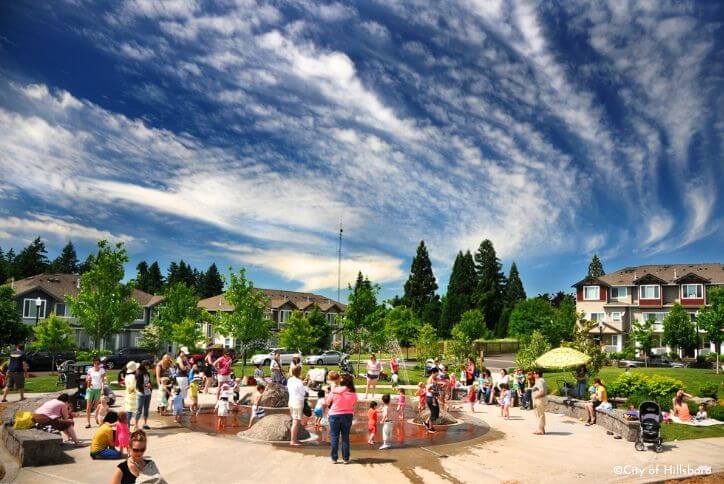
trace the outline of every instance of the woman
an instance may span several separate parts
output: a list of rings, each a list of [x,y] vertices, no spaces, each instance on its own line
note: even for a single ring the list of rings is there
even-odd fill
[[[576,372],[576,394],[581,400],[585,397],[587,389],[587,370],[586,365],[581,365]]]
[[[292,358],[292,362],[290,364],[289,368],[288,377],[292,376],[293,369],[297,366],[302,367],[301,358],[300,356],[296,355],[295,354]]]
[[[131,455],[124,461],[118,465],[111,479],[111,484],[132,484],[136,482],[139,476],[143,477],[145,482],[154,482],[160,484],[166,483],[155,464],[150,458],[145,458],[144,455],[148,443],[146,433],[142,430],[136,430],[131,435]]]
[[[371,389],[374,398],[374,391],[382,368],[380,362],[376,358],[376,354],[371,354],[369,359],[366,364],[367,376],[365,396],[366,400]]]
[[[233,361],[230,355],[229,350],[225,348],[223,351],[222,356],[213,362],[213,367],[217,370],[218,378],[217,400],[219,399],[222,387],[225,383],[229,383],[231,376],[231,369]]]
[[[169,353],[165,353],[163,356],[155,366],[156,383],[158,387],[159,391],[164,391],[161,384],[162,378],[170,378],[170,370],[173,365],[173,361]]]
[[[208,349],[206,354],[204,358],[204,387],[201,391],[208,394],[213,383],[213,379],[215,372],[214,363],[216,359],[214,357],[214,353],[213,349]]]
[[[352,375],[345,374],[340,377],[336,372],[330,372],[329,379],[332,387],[326,399],[326,403],[330,408],[328,415],[329,422],[331,449],[331,459],[333,463],[337,463],[338,457],[338,450],[340,435],[342,442],[342,455],[344,464],[348,464],[350,460],[350,443],[349,439],[353,418],[355,404],[357,401],[357,396],[353,381]]]
[[[143,429],[149,430],[148,419],[150,406],[152,395],[152,389],[151,378],[148,369],[150,362],[145,360],[141,362],[135,376],[136,382],[137,405],[136,416],[136,430],[138,430],[141,416],[143,414]]]
[[[495,387],[500,395],[501,385],[503,384],[510,385],[510,378],[506,369],[502,368],[500,371],[500,375],[495,383]],[[495,391],[491,391],[490,394],[489,404],[493,404],[494,394],[495,396]]]
[[[488,402],[491,388],[492,388],[492,378],[491,373],[488,369],[484,369],[480,374],[478,380],[478,393],[477,397],[478,403]]]
[[[62,393],[56,398],[48,401],[43,404],[36,410],[32,414],[33,419],[38,426],[42,427],[49,426],[62,433],[77,446],[82,445],[75,434],[73,415],[69,408],[69,395],[66,393]]]
[[[187,399],[187,394],[189,382],[188,375],[191,367],[188,359],[189,351],[187,347],[183,346],[179,349],[175,363],[176,371],[176,381],[181,393],[183,399]]]
[[[586,426],[596,425],[596,409],[603,405],[602,409],[605,409],[610,406],[607,399],[607,389],[601,382],[600,378],[594,378],[594,387],[595,391],[591,396],[591,400],[585,404],[588,416]]]
[[[274,354],[270,363],[270,371],[272,379],[272,383],[280,384],[284,384],[284,377],[282,371],[281,360],[280,362],[281,356],[277,350]]]
[[[129,361],[126,366],[126,372],[124,381],[126,392],[124,403],[124,408],[128,416],[128,425],[131,426],[133,418],[136,413],[138,400],[138,393],[136,383],[136,373],[139,367],[139,364],[133,361]]]
[[[438,376],[439,370],[437,367],[433,367],[430,372],[426,385],[426,395],[425,393],[426,404],[430,412],[430,413],[424,424],[429,433],[435,433],[434,423],[439,417],[440,408],[437,400],[440,391],[438,387]]]
[[[465,368],[465,373],[466,381],[465,383],[468,388],[472,386],[474,382],[476,370],[476,366],[473,358],[468,358],[466,367]]]
[[[688,405],[685,401],[685,398],[692,398],[692,395],[688,394],[683,389],[679,389],[676,394],[672,401],[672,413],[674,417],[678,417],[682,421],[689,421],[692,419]]]

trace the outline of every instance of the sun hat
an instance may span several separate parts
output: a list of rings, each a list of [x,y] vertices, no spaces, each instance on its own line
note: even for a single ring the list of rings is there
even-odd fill
[[[186,355],[189,355],[190,353],[188,347],[184,346],[183,345],[180,349],[180,351]]]
[[[138,370],[139,366],[139,365],[137,362],[133,361],[129,361],[126,365],[126,367],[127,371],[131,372],[135,372]]]

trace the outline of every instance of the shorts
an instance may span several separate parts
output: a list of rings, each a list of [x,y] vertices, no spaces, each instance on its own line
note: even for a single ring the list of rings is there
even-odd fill
[[[217,412],[217,416],[221,417],[225,417],[228,416],[228,409],[224,408],[219,408]]]
[[[95,402],[100,401],[101,391],[101,389],[92,389],[88,388],[86,391],[86,401],[91,403],[91,404]]]
[[[48,425],[55,429],[60,431],[64,431],[73,425],[73,421],[69,419],[65,419],[59,418],[52,419],[45,415],[41,414],[33,414],[33,419],[40,427],[44,427]]]
[[[221,383],[222,383],[230,381],[231,377],[229,374],[225,375],[219,374],[218,377],[218,382]]]
[[[379,379],[379,375],[375,375],[368,373],[367,375],[367,379],[370,380],[375,380]]]
[[[376,434],[377,430],[376,425],[368,425],[368,432],[372,434]]]
[[[597,401],[599,400],[595,400],[591,402],[594,409],[595,409],[603,402]]]
[[[474,384],[475,380],[472,378],[468,379],[466,379],[466,386],[472,386]]]
[[[303,410],[304,406],[303,403],[294,406],[290,406],[290,412],[292,420],[301,420],[303,417]]]
[[[315,417],[320,418],[324,417],[323,416],[323,410],[321,409],[316,409],[315,407],[314,412]]]
[[[25,385],[25,377],[23,372],[7,372],[7,378],[6,383],[7,387],[11,390],[20,390],[24,389]]]
[[[213,370],[211,366],[207,366],[204,370],[204,375],[209,378],[213,376]]]

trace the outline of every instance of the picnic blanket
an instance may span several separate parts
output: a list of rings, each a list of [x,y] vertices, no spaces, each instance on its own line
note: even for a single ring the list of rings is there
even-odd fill
[[[697,421],[693,419],[689,421],[683,421],[677,417],[673,416],[671,418],[674,423],[693,426],[710,426],[724,424],[724,422],[714,419],[708,418],[710,419],[701,420]]]

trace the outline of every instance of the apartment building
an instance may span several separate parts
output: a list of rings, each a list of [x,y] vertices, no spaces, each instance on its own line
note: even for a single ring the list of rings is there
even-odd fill
[[[664,317],[675,303],[680,303],[687,311],[699,334],[700,345],[694,354],[716,351],[714,344],[709,341],[705,332],[697,327],[697,315],[699,308],[707,303],[707,290],[712,287],[724,285],[724,263],[703,263],[699,264],[674,264],[627,267],[598,278],[586,278],[572,285],[576,290],[576,306],[578,313],[583,312],[586,318],[599,324],[591,333],[596,338],[601,337],[607,351],[621,351],[629,337],[632,322],[654,319],[655,344],[654,353],[659,354],[671,351],[661,341]]]

